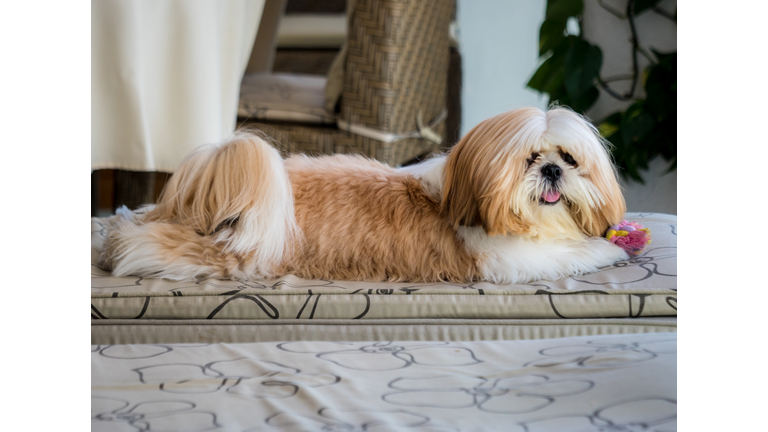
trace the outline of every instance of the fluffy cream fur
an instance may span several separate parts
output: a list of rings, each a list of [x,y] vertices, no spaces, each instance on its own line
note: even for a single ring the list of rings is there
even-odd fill
[[[340,155],[320,157],[294,156],[285,160],[259,135],[240,133],[220,146],[205,147],[187,158],[169,182],[158,204],[139,213],[121,209],[109,220],[106,246],[99,263],[117,276],[135,275],[182,280],[207,278],[260,279],[291,273],[307,278],[383,281],[455,281],[488,280],[499,284],[559,278],[593,271],[627,257],[623,250],[600,238],[607,227],[621,221],[626,207],[605,145],[590,122],[562,107],[545,112],[530,107],[502,114],[477,125],[447,154],[410,167],[395,169],[364,157]]]

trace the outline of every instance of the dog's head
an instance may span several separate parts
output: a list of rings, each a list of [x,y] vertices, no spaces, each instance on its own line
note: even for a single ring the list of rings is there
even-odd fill
[[[606,145],[593,125],[577,114],[565,108],[555,108],[545,112],[536,108],[524,108],[498,115],[477,125],[453,148],[447,158],[441,207],[453,226],[482,226],[488,235],[518,234],[545,237],[563,237],[600,236],[610,226],[622,220],[625,210],[625,202],[618,183],[615,169],[607,152]]]

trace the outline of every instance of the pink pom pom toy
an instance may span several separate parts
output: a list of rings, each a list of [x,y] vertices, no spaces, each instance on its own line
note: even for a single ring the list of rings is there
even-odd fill
[[[609,228],[605,237],[612,243],[622,248],[631,256],[637,256],[643,251],[646,245],[651,243],[651,234],[649,228],[643,228],[643,226],[635,222],[630,222],[625,220],[620,223]]]

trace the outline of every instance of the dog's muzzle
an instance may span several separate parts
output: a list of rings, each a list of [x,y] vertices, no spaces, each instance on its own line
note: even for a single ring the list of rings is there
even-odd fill
[[[560,192],[556,189],[556,185],[562,175],[562,169],[556,164],[548,163],[540,169],[543,177],[549,185],[548,189],[543,192],[538,202],[543,205],[552,205],[557,204],[560,200],[561,196]]]

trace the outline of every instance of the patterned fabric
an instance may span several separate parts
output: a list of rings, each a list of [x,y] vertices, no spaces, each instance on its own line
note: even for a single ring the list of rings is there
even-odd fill
[[[426,431],[433,432],[491,430],[518,432],[573,431],[648,431],[667,432],[676,430],[676,335],[672,333],[613,335],[526,341],[462,342],[294,342],[280,343],[92,346],[92,431],[120,430],[292,432],[309,431]]]
[[[677,300],[677,264],[676,217],[671,215],[630,213],[625,218],[637,221],[652,230],[654,240],[643,253],[626,261],[618,262],[596,273],[552,281],[541,281],[529,284],[499,285],[484,282],[463,284],[405,284],[315,280],[305,280],[289,275],[277,280],[248,282],[207,280],[191,283],[181,283],[136,277],[116,278],[95,266],[103,244],[103,219],[92,218],[91,319],[219,319],[266,320],[324,319],[354,320],[359,319],[492,319],[631,318],[659,316],[676,316]]]

